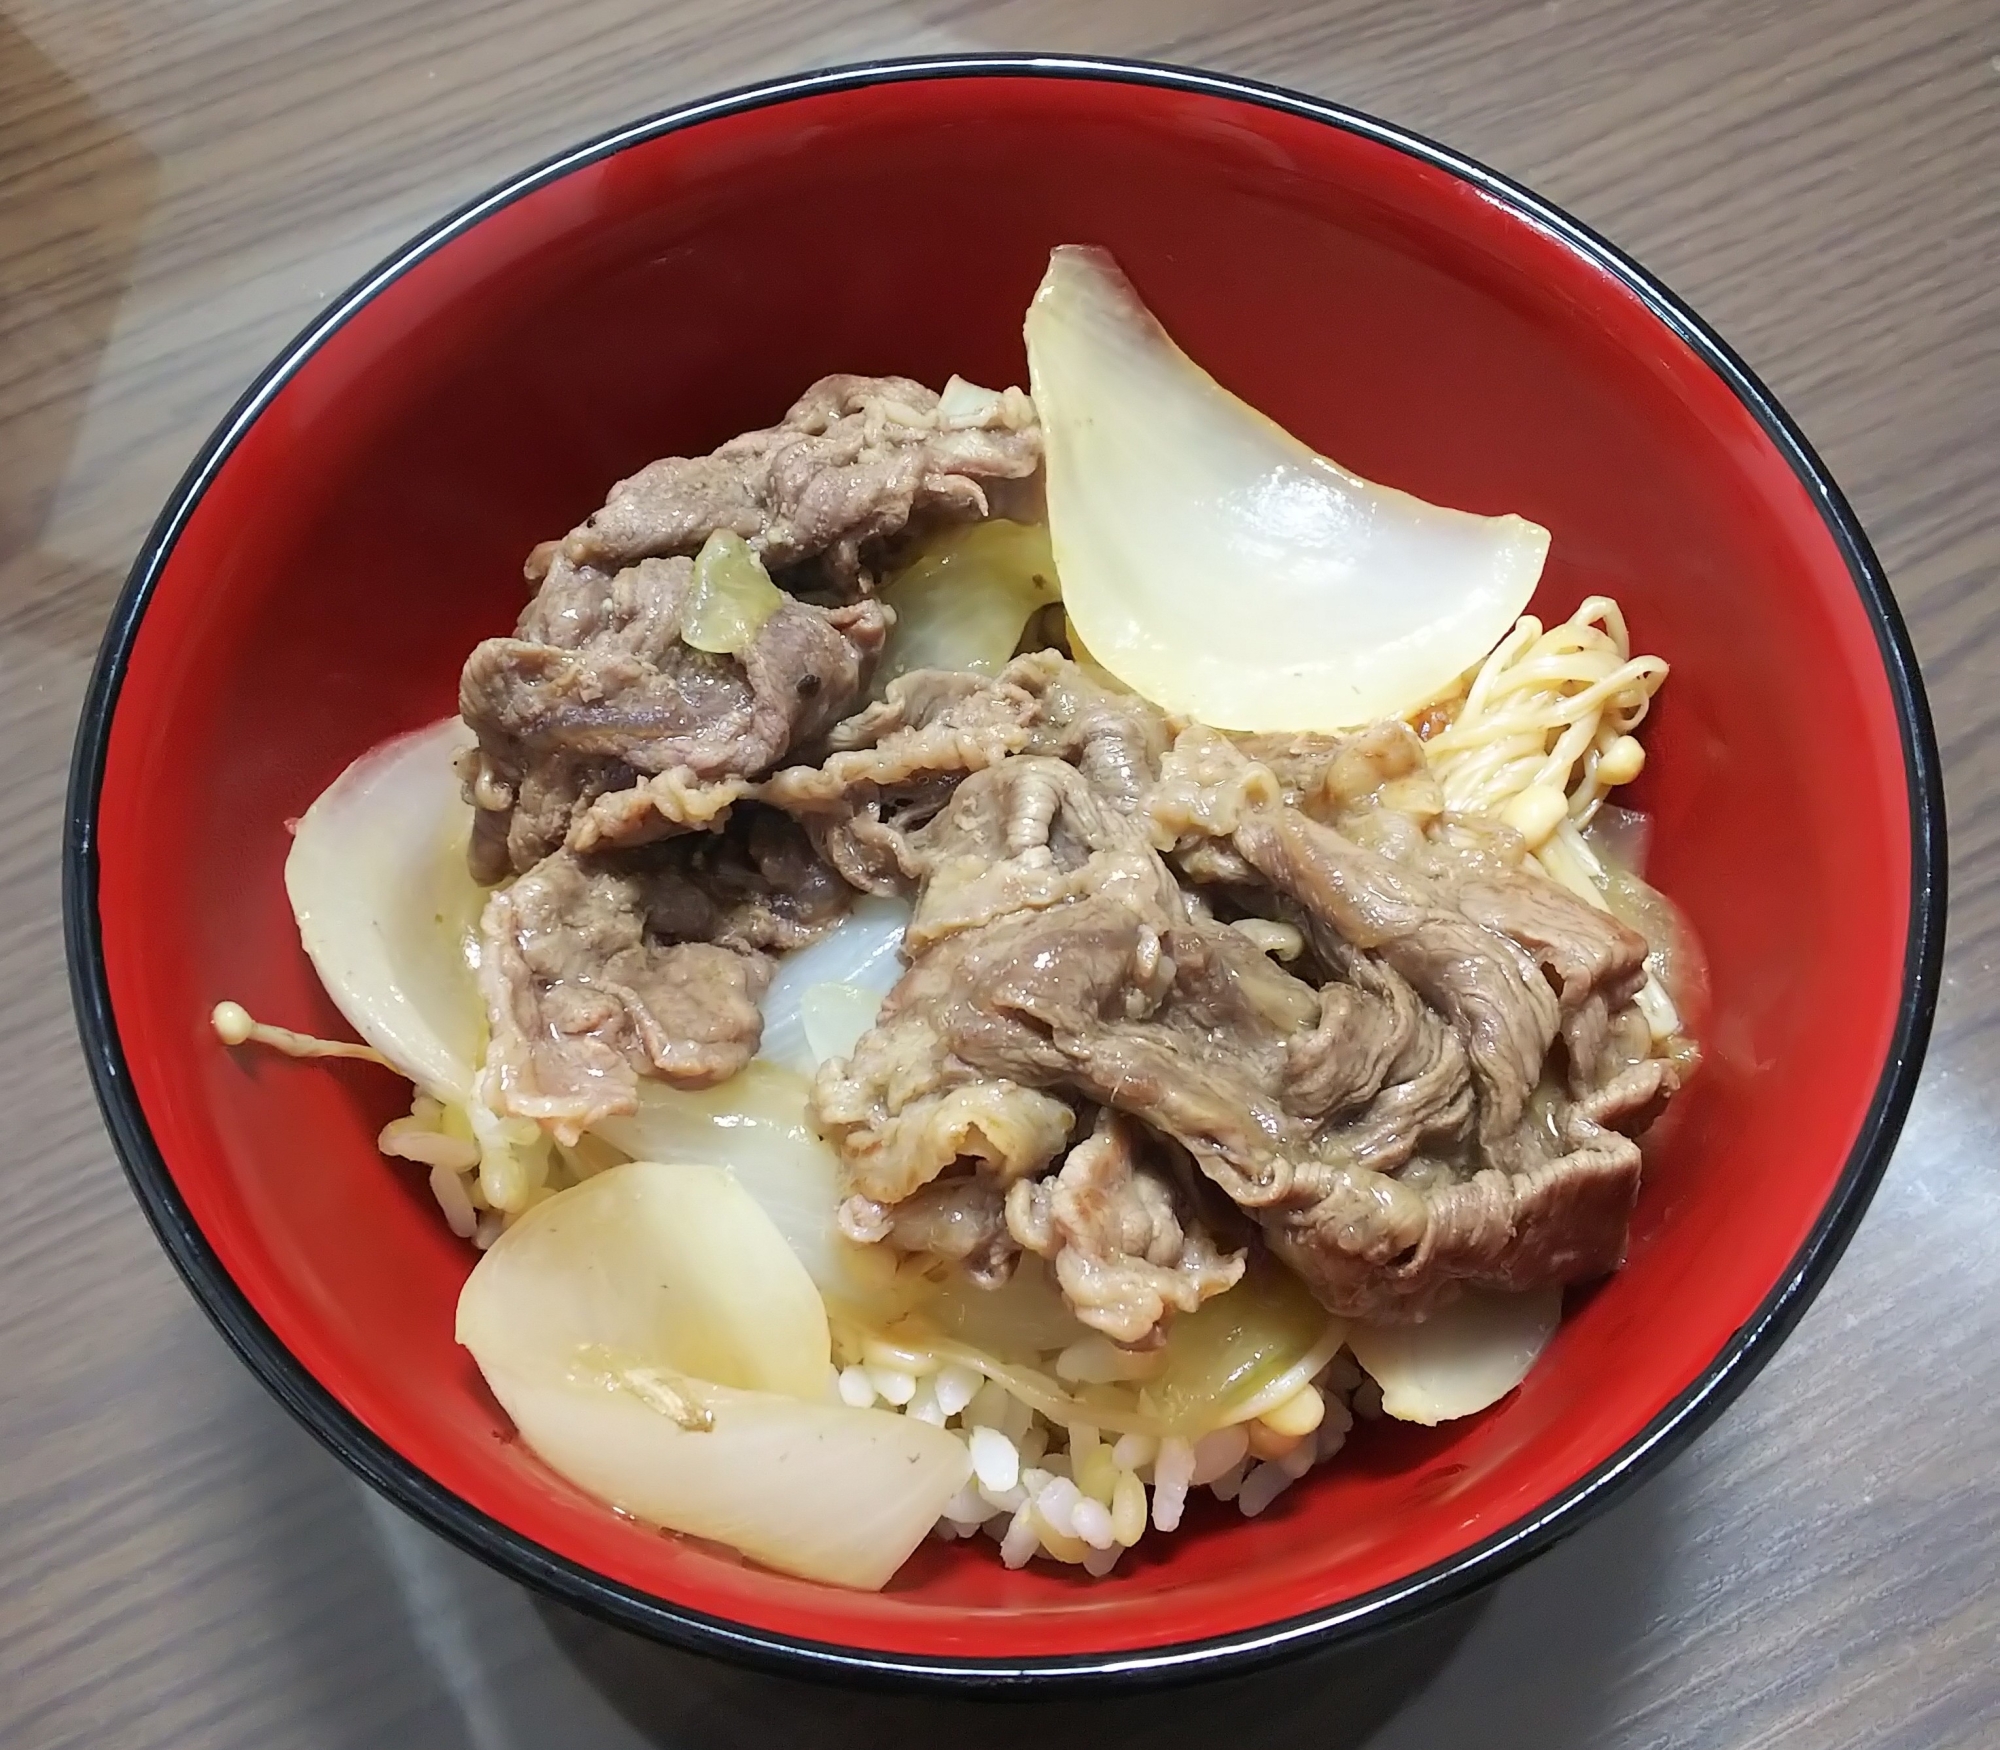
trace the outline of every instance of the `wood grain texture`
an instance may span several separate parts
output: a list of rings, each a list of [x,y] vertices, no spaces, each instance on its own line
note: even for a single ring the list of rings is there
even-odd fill
[[[0,820],[0,1155],[12,1219],[0,1227],[0,1744],[112,1747],[854,1745],[925,1732],[965,1746],[1276,1743],[1572,1747],[1989,1746],[2000,1741],[2000,1301],[2000,233],[2000,15],[1988,0],[1546,0],[1285,4],[1270,0],[737,0],[429,0],[0,0]],[[1121,52],[1202,63],[1333,96],[1448,141],[1545,192],[1648,263],[1714,321],[1792,408],[1850,494],[1889,568],[1924,661],[1948,768],[1955,886],[1949,972],[1927,1077],[1894,1167],[1848,1258],[1774,1366],[1692,1451],[1610,1515],[1468,1608],[1356,1656],[1165,1701],[1024,1710],[841,1700],[669,1656],[535,1602],[372,1499],[288,1421],[222,1347],[172,1276],[122,1183],[88,1095],[63,987],[54,867],[73,713],[112,594],[147,523],[209,428],[260,365],[323,301],[417,227],[523,163],[633,115],[752,77],[877,54],[987,46]]]

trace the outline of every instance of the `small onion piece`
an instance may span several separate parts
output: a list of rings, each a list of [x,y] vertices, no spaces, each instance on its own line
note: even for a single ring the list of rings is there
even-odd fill
[[[1024,1253],[1005,1282],[991,1288],[975,1283],[961,1272],[950,1272],[922,1308],[922,1319],[948,1339],[1000,1360],[1039,1366],[1041,1356],[1058,1353],[1094,1334],[1079,1322],[1056,1284],[1044,1259]]]
[[[591,1132],[632,1158],[697,1163],[726,1169],[772,1221],[818,1288],[837,1303],[892,1314],[901,1307],[893,1259],[884,1248],[861,1246],[839,1234],[835,1216],[842,1196],[837,1155],[809,1126],[806,1114],[807,1082],[794,1071],[760,1059],[717,1087],[693,1092],[642,1080],[635,1113],[601,1121]]]
[[[462,722],[452,718],[381,744],[352,763],[298,820],[284,877],[304,948],[330,997],[355,1030],[425,1094],[462,1105],[470,1099],[484,1047],[485,1019],[473,971],[478,951],[477,926],[485,895],[471,879],[464,862],[471,810],[463,800],[452,760],[473,738]]]
[[[805,1014],[807,994],[831,984],[874,995],[877,1007],[905,970],[899,951],[912,909],[908,900],[862,895],[838,924],[817,942],[783,955],[762,1003],[765,1024],[759,1057],[810,1078],[823,1058],[810,1038]]]
[[[713,654],[737,654],[750,648],[764,624],[786,601],[745,539],[732,530],[717,530],[708,537],[694,560],[692,584],[682,618],[681,640],[692,649]]]
[[[1161,1358],[1143,1379],[1092,1382],[1064,1380],[1056,1371],[1059,1355],[1096,1335],[1076,1321],[1038,1260],[1023,1259],[1014,1279],[997,1292],[948,1284],[914,1313],[885,1329],[877,1340],[931,1365],[953,1362],[976,1370],[1057,1426],[1084,1424],[1117,1435],[1197,1437],[1211,1429],[1258,1416],[1293,1397],[1338,1351],[1347,1327],[1322,1309],[1291,1273],[1268,1261],[1254,1266],[1236,1286],[1168,1324]]]
[[[1040,609],[1061,599],[1047,525],[994,518],[945,530],[889,582],[883,596],[898,618],[875,677],[877,693],[898,676],[919,668],[953,668],[994,676],[1011,659],[1029,619]]]
[[[969,1452],[958,1438],[918,1420],[825,1401],[830,1349],[820,1297],[776,1230],[729,1175],[716,1168],[627,1162],[538,1205],[497,1240],[469,1277],[459,1301],[457,1333],[530,1449],[574,1484],[651,1523],[727,1543],[767,1565],[813,1579],[869,1589],[881,1587],[913,1550],[970,1474]]]
[[[1485,656],[1522,612],[1538,581],[1550,541],[1546,530],[1517,516],[1488,517],[1437,507],[1403,492],[1369,483],[1321,456],[1218,384],[1175,344],[1106,251],[1066,246],[1055,250],[1024,324],[1033,390],[1045,437],[1048,514],[1067,616],[1097,661],[1153,703],[1224,730],[1330,731],[1401,716],[1422,706]]]
[[[850,1057],[861,1037],[873,1027],[882,1002],[882,995],[845,981],[810,986],[801,996],[800,1013],[806,1039],[817,1066],[832,1059]]]
[[[1326,1312],[1292,1273],[1257,1254],[1240,1282],[1188,1314],[1177,1314],[1168,1328],[1166,1367],[1142,1387],[1142,1400],[1162,1430],[1195,1437],[1216,1427],[1254,1418],[1290,1399],[1322,1369],[1342,1345],[1346,1324]]]
[[[1562,1292],[1558,1286],[1515,1293],[1469,1290],[1419,1323],[1399,1325],[1354,1325],[1347,1338],[1356,1359],[1381,1388],[1383,1410],[1393,1418],[1429,1425],[1470,1415],[1491,1406],[1522,1382],[1560,1323]]]

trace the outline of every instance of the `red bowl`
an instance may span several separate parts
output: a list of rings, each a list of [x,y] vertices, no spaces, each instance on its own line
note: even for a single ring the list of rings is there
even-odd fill
[[[210,441],[153,529],[115,612],[85,711],[74,772],[65,892],[75,995],[100,1099],[141,1201],[198,1299],[269,1388],[355,1470],[450,1539],[563,1599],[664,1640],[789,1668],[976,1685],[1125,1681],[1230,1669],[1397,1621],[1486,1580],[1547,1545],[1693,1436],[1771,1355],[1841,1251],[1882,1171],[1912,1092],[1937,990],[1945,873],[1939,768],[1914,659],[1879,566],[1833,483],[1772,397],[1690,311],[1610,246],[1529,193],[1437,146],[1330,104],[1210,75],[1098,62],[981,56],[811,75],[689,106],[601,139],[509,183],[418,239],[345,296],[270,368]],[[1539,613],[1607,591],[1675,672],[1653,718],[1640,803],[1657,819],[1652,877],[1692,916],[1713,968],[1707,1064],[1651,1161],[1624,1270],[1582,1295],[1527,1384],[1495,1410],[1436,1431],[1378,1427],[1254,1523],[1215,1509],[1098,1582],[1001,1567],[989,1549],[927,1545],[881,1595],[855,1595],[772,1574],[625,1521],[549,1473],[516,1442],[451,1328],[468,1264],[417,1176],[372,1146],[400,1096],[380,1072],[223,1052],[205,1018],[223,996],[309,1029],[339,1026],[300,950],[280,879],[288,820],[370,743],[451,711],[463,653],[516,617],[526,550],[576,521],[634,466],[773,419],[802,385],[832,369],[1023,382],[1020,318],[1052,244],[1108,244],[1185,347],[1242,396],[1365,475],[1458,507],[1525,513],[1555,532]]]

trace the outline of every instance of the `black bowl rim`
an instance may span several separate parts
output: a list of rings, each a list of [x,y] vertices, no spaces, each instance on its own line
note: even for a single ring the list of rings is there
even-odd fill
[[[610,132],[509,179],[422,233],[349,289],[290,344],[244,394],[194,460],[144,541],[113,611],[80,717],[67,806],[63,875],[66,951],[79,1027],[97,1098],[136,1195],[175,1266],[229,1344],[286,1408],[370,1485],[462,1549],[572,1606],[662,1642],[786,1675],[952,1692],[1112,1692],[1244,1672],[1282,1658],[1385,1631],[1487,1584],[1586,1522],[1691,1441],[1747,1386],[1812,1300],[1847,1244],[1885,1169],[1914,1093],[1939,991],[1946,903],[1945,815],[1939,753],[1915,654],[1882,568],[1846,500],[1789,415],[1733,351],[1673,293],[1610,243],[1519,184],[1424,137],[1329,101],[1234,76],[1135,60],[1032,53],[980,53],[879,60],[761,82],[667,110]],[[303,361],[387,284],[492,213],[563,175],[635,144],[712,119],[817,95],[891,83],[967,77],[1079,79],[1217,96],[1305,118],[1384,144],[1461,179],[1626,286],[1730,388],[1792,467],[1841,553],[1873,627],[1898,716],[1911,814],[1911,912],[1897,1025],[1868,1113],[1829,1200],[1777,1285],[1699,1377],[1627,1444],[1570,1487],[1495,1534],[1387,1587],[1278,1622],[1191,1641],[1121,1651],[999,1658],[903,1654],[818,1641],[727,1621],[628,1587],[569,1561],[473,1508],[413,1465],[344,1408],[273,1335],[196,1227],[155,1142],[128,1075],[110,999],[98,919],[97,811],[113,714],[142,615],[183,527],[238,441]]]

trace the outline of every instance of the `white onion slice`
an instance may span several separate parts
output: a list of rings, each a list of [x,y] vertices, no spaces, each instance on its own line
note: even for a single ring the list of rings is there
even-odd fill
[[[970,1472],[969,1452],[957,1438],[918,1420],[826,1402],[831,1350],[819,1296],[773,1225],[727,1173],[703,1166],[626,1163],[546,1201],[503,1234],[470,1275],[459,1300],[457,1332],[530,1449],[575,1484],[648,1522],[727,1543],[770,1566],[834,1584],[879,1588],[913,1550]]]
[[[850,1057],[862,1036],[873,1027],[883,1000],[882,994],[850,983],[840,982],[811,986],[801,997],[800,1011],[807,1042],[817,1066],[837,1057]]]
[[[1296,732],[1340,729],[1404,714],[1421,706],[1485,656],[1528,603],[1550,542],[1546,530],[1517,516],[1485,517],[1433,506],[1406,493],[1368,483],[1313,451],[1218,384],[1176,346],[1105,251],[1057,248],[1025,321],[1033,394],[1045,435],[1048,510],[1066,613],[1094,659],[1152,702],[1223,729]]]
[[[842,1195],[837,1155],[806,1122],[806,1080],[789,1069],[759,1059],[715,1088],[691,1092],[648,1080],[640,1083],[636,1113],[601,1121],[591,1132],[634,1159],[700,1163],[726,1169],[767,1215],[820,1291],[845,1306],[900,1310],[904,1297],[895,1292],[893,1259],[886,1249],[855,1244],[839,1233],[835,1219]]]
[[[862,895],[836,927],[817,942],[782,957],[762,1004],[765,1021],[760,1057],[810,1078],[822,1059],[809,1038],[804,1013],[805,994],[823,985],[840,984],[874,995],[878,1005],[905,971],[899,952],[912,909],[908,900]]]
[[[819,1292],[754,1198],[721,1167],[634,1161],[611,1167],[535,1206],[494,1242],[458,1296],[458,1338],[484,1367],[489,1359],[518,1373],[548,1361],[567,1373],[581,1351],[598,1350],[723,1386],[807,1398],[822,1397],[833,1349]]]
[[[1559,1286],[1511,1294],[1471,1289],[1417,1325],[1354,1325],[1347,1341],[1357,1360],[1382,1389],[1384,1411],[1394,1418],[1430,1425],[1476,1413],[1496,1402],[1523,1381],[1560,1323],[1562,1296]]]
[[[576,1485],[639,1519],[728,1545],[774,1569],[822,1582],[875,1591],[888,1581],[930,1530],[970,1473],[969,1449],[958,1438],[925,1422],[884,1411],[798,1401],[689,1382],[685,1392],[713,1418],[710,1430],[691,1433],[629,1391],[581,1381],[519,1376],[500,1368],[487,1373],[488,1385],[538,1457]]]
[[[459,1298],[459,1339],[480,1358],[520,1372],[551,1356],[565,1372],[589,1348],[722,1385],[811,1399],[822,1397],[832,1349],[821,1296],[776,1227],[730,1173],[712,1165],[630,1162],[615,1166],[535,1206],[499,1238],[475,1268]]]
[[[452,758],[473,739],[461,720],[454,717],[379,745],[359,758],[314,802],[297,824],[284,875],[303,944],[328,994],[353,1028],[427,1095],[462,1104],[470,1098],[483,1049],[485,1020],[473,973],[484,894],[467,872],[465,857],[471,811],[461,796]]]

